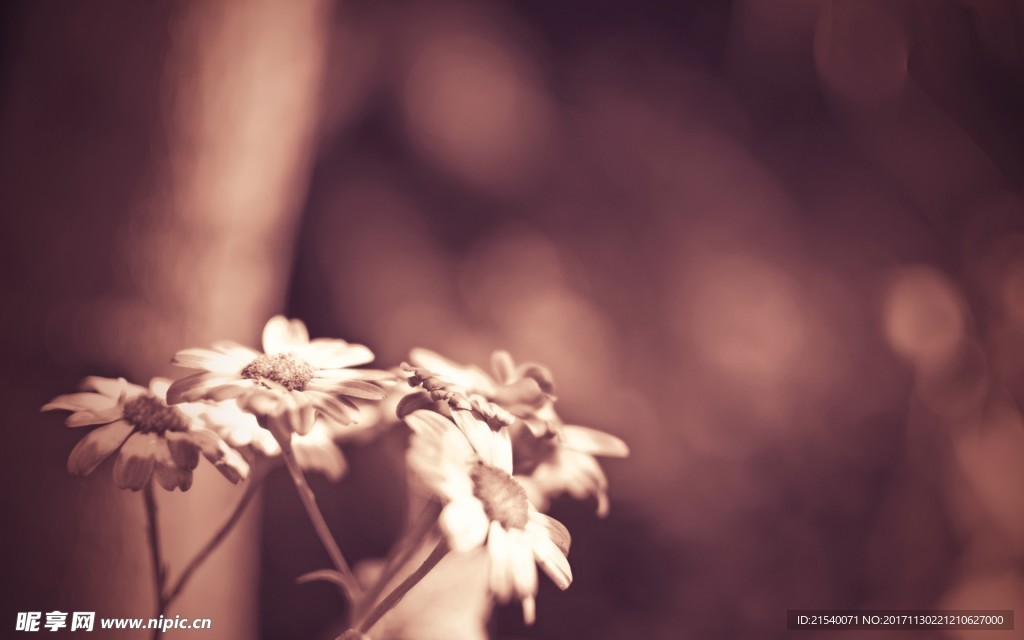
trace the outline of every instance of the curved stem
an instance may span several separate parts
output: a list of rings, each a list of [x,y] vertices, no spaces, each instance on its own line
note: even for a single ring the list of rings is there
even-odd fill
[[[227,537],[230,532],[241,518],[252,499],[256,494],[266,474],[254,472],[242,496],[239,500],[234,510],[225,522],[185,568],[178,579],[170,589],[165,598],[165,606],[169,606],[180,594],[194,573],[208,558],[212,553]]]
[[[336,542],[333,537],[325,520],[316,502],[315,496],[310,488],[302,470],[295,457],[289,443],[278,440],[282,445],[282,456],[313,526],[341,579],[344,585],[344,589],[350,602],[356,602],[360,590],[356,579]]]
[[[360,633],[366,633],[379,621],[381,617],[398,604],[410,589],[420,582],[438,563],[449,551],[446,539],[443,537],[422,564],[378,604],[374,607],[366,617],[356,625],[355,630]]]
[[[408,531],[397,543],[379,577],[358,603],[353,612],[353,619],[358,620],[375,604],[386,587],[402,569],[427,538],[436,523],[440,510],[440,505],[435,501],[431,500],[424,508],[413,525]]]
[[[153,570],[155,592],[157,603],[157,609],[155,618],[159,618],[165,614],[168,602],[164,595],[164,589],[166,577],[166,572],[162,557],[162,552],[160,543],[156,501],[151,480],[145,484],[143,495],[147,520],[147,529],[149,546]],[[154,629],[152,638],[156,640],[163,635],[163,628],[159,626]]]

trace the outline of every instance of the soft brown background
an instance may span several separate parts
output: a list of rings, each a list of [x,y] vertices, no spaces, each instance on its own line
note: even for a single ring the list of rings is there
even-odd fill
[[[574,585],[564,594],[543,582],[536,627],[523,630],[514,609],[498,611],[497,638],[782,638],[786,608],[1024,608],[1020,569],[1024,548],[1024,438],[1020,410],[1024,357],[1024,8],[1012,0],[557,3],[208,3],[8,4],[4,11],[0,169],[5,224],[4,390],[10,436],[3,450],[7,592],[1,625],[14,625],[15,611],[66,608],[83,601],[112,616],[129,607],[130,591],[81,583],[82,566],[99,566],[130,584],[144,572],[144,556],[76,546],[80,530],[106,530],[131,545],[136,505],[103,496],[109,467],[87,482],[64,475],[63,462],[77,436],[35,408],[88,373],[153,375],[178,347],[223,336],[253,342],[265,317],[280,310],[305,319],[314,333],[365,342],[390,366],[418,344],[482,364],[493,347],[552,367],[565,419],[614,432],[632,445],[630,460],[609,462],[613,514],[597,521],[590,505],[559,500],[553,510],[574,532]],[[246,572],[251,604],[226,605],[215,621],[258,607],[261,638],[327,637],[341,614],[329,587],[292,585],[294,576],[325,564],[288,485],[275,480],[265,495],[261,550],[228,564],[227,574],[261,557],[258,595]],[[337,488],[316,484],[343,546],[357,559],[384,553],[401,519],[401,433],[348,451],[353,473]],[[899,631],[899,638],[969,637]]]

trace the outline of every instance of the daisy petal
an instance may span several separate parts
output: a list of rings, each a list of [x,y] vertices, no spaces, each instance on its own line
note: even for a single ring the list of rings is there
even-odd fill
[[[58,410],[79,411],[86,410],[91,411],[104,410],[116,405],[117,401],[116,397],[111,397],[92,392],[81,392],[61,395],[54,398],[39,410],[44,411]]]
[[[477,548],[482,545],[488,534],[489,521],[481,502],[475,498],[468,497],[463,499],[453,501],[444,507],[439,517],[439,523],[447,538],[448,543],[453,550],[463,552]]]
[[[237,374],[248,364],[258,356],[257,352],[241,348],[228,351],[194,348],[182,350],[176,353],[170,364],[180,367],[220,373],[232,373]]]
[[[562,425],[561,436],[566,447],[584,453],[609,457],[625,457],[629,455],[629,448],[621,439],[606,433],[586,427],[573,425]]]
[[[108,424],[123,417],[123,410],[120,405],[116,405],[109,408],[92,411],[78,411],[68,416],[65,423],[68,427],[79,427],[100,424]]]
[[[454,426],[450,421],[440,414],[427,410],[417,410],[403,417],[403,421],[416,433],[424,434],[425,435],[430,434],[440,437],[446,432]]]
[[[305,436],[297,436],[292,438],[292,445],[296,460],[302,469],[320,472],[329,480],[333,482],[339,482],[347,470],[347,464],[341,451],[327,436],[316,437],[317,430]]]
[[[522,598],[521,604],[522,608],[524,622],[527,626],[531,626],[535,623],[536,617],[536,603],[534,595],[530,595]],[[536,578],[536,570],[534,566],[534,575]]]
[[[171,405],[186,402],[193,402],[203,399],[212,399],[221,400],[239,396],[244,390],[253,386],[253,381],[240,378],[236,375],[223,374],[211,372],[200,372],[180,379],[174,382],[167,391],[167,403]]]
[[[316,371],[317,377],[329,380],[359,380],[377,382],[397,382],[397,378],[395,374],[389,371],[374,369],[354,369],[322,368]]]
[[[130,386],[134,387],[137,385],[131,385],[123,378],[112,379],[95,376],[89,376],[82,381],[80,388],[85,391],[94,391],[111,398],[116,399],[120,397]]]
[[[157,464],[154,471],[154,475],[161,486],[169,492],[179,488],[183,493],[191,487],[193,480],[193,475],[191,471],[181,469],[173,465],[168,466],[161,464]]]
[[[277,315],[270,319],[265,326],[262,336],[262,342],[265,354],[272,355],[287,353],[293,353],[303,350],[309,343],[309,336],[305,324],[300,320],[288,320],[284,315]]]
[[[168,446],[170,455],[175,465],[179,468],[186,470],[191,470],[197,467],[199,460],[199,446],[193,440],[192,435],[188,433],[172,432],[166,432],[165,436]]]
[[[249,465],[238,452],[230,447],[217,435],[207,429],[198,429],[189,433],[190,438],[199,448],[205,458],[227,479],[234,484],[247,477],[250,469]]]
[[[396,414],[399,419],[403,419],[408,415],[414,412],[422,410],[437,412],[441,408],[441,403],[432,400],[427,392],[417,391],[405,395],[398,403],[396,407]]]
[[[524,600],[536,594],[538,586],[538,577],[531,546],[523,530],[510,530],[508,534],[510,543],[510,565],[515,594]],[[532,623],[532,620],[527,619],[528,624]]]
[[[342,398],[337,398],[326,393],[314,391],[305,391],[305,395],[312,400],[313,405],[319,410],[322,416],[343,426],[351,424],[359,418],[361,414],[358,407],[349,401]]]
[[[368,363],[374,360],[374,353],[367,347],[360,344],[349,343],[343,340],[333,339],[317,339],[308,343],[299,355],[317,369],[343,369]]]
[[[177,488],[184,492],[191,487],[193,477],[190,470],[179,468],[172,456],[168,446],[168,440],[159,437],[158,442],[154,447],[154,455],[155,463],[154,475],[159,483],[165,490],[172,491]]]
[[[491,465],[506,472],[507,474],[512,475],[513,469],[513,457],[510,433],[507,428],[502,428],[495,430],[490,430],[492,458]]]
[[[533,380],[545,394],[552,395],[556,392],[552,374],[548,368],[542,365],[534,363],[524,363],[517,368],[517,377]]]
[[[124,443],[133,430],[133,426],[122,419],[107,425],[97,428],[86,435],[73,449],[68,459],[67,468],[70,473],[81,476],[85,476],[89,474],[105,459]]]
[[[166,395],[170,386],[173,381],[167,378],[159,377],[152,378],[148,387],[151,394],[166,402]]]
[[[571,544],[571,535],[566,527],[560,521],[531,509],[530,517],[530,522],[527,526],[538,534],[549,538],[566,557],[569,552]],[[530,524],[536,525],[531,527]]]
[[[545,536],[529,534],[530,542],[535,559],[544,571],[559,588],[563,590],[567,589],[573,580],[570,566],[566,557],[552,540]]]
[[[506,385],[510,383],[515,377],[515,364],[510,354],[507,351],[499,350],[492,353],[491,360],[492,369],[499,384]]]
[[[158,436],[152,433],[134,433],[123,444],[114,465],[114,477],[115,483],[119,488],[139,491],[151,477],[155,464],[156,448],[160,440]]]
[[[452,410],[452,416],[455,423],[464,434],[479,457],[487,464],[493,464],[495,449],[492,438],[491,428],[485,423],[475,418],[470,411],[460,410]]]
[[[379,400],[384,398],[387,394],[382,388],[375,384],[368,382],[356,380],[330,380],[318,377],[311,380],[307,388],[316,388],[333,394],[372,400]]]
[[[491,520],[487,540],[487,549],[490,562],[489,573],[489,584],[492,594],[501,602],[507,602],[512,595],[513,585],[511,572],[509,567],[510,557],[508,534],[504,528],[497,522]]]
[[[468,390],[489,396],[494,395],[496,384],[490,377],[480,369],[474,366],[461,366],[436,353],[427,349],[417,348],[410,351],[410,361],[416,366],[427,370],[455,384]]]

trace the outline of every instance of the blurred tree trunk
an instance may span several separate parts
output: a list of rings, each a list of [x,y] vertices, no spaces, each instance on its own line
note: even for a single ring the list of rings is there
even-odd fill
[[[12,227],[3,257],[7,302],[19,312],[4,319],[5,391],[14,424],[11,446],[4,448],[4,469],[22,490],[5,497],[4,511],[15,523],[7,546],[12,610],[3,616],[13,625],[16,611],[95,611],[98,616],[149,616],[154,609],[140,495],[114,489],[108,462],[85,481],[67,476],[62,465],[80,435],[63,428],[55,415],[37,416],[37,406],[89,374],[124,375],[141,384],[154,375],[176,375],[167,363],[176,349],[228,338],[255,345],[267,316],[283,309],[296,223],[314,152],[328,7],[325,2],[197,2],[181,3],[103,2],[80,6],[27,5],[12,13],[20,25],[10,50],[0,128],[5,143],[0,154],[0,177]],[[170,616],[213,618],[212,638],[257,638],[255,611],[258,565],[256,519],[252,512],[170,609]],[[189,493],[157,493],[171,579],[225,518],[242,492],[202,466]],[[207,637],[192,630],[166,637]]]

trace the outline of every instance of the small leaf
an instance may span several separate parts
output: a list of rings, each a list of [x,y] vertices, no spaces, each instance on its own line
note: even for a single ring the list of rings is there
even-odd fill
[[[336,585],[344,589],[347,587],[347,583],[341,573],[332,569],[320,569],[302,575],[296,578],[296,584],[303,584],[316,581],[325,581]]]

